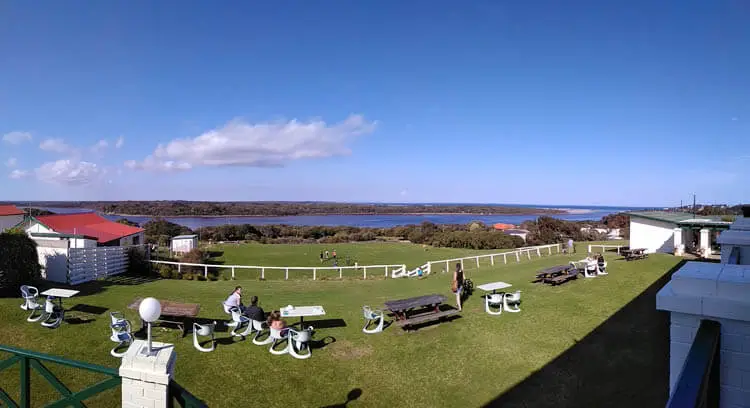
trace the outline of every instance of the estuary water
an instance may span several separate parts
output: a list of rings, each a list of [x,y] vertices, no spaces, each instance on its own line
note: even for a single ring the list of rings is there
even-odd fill
[[[194,229],[200,227],[230,224],[252,224],[257,225],[280,224],[307,226],[319,225],[324,226],[346,226],[384,228],[402,225],[419,224],[426,221],[438,224],[464,224],[474,221],[480,221],[487,224],[502,223],[517,225],[524,221],[537,219],[540,214],[520,215],[489,215],[467,214],[425,214],[423,215],[329,215],[269,217],[230,216],[224,217],[161,217],[168,221]],[[600,220],[604,216],[614,213],[642,209],[634,207],[547,206],[551,208],[561,208],[570,209],[571,213],[552,215],[556,218],[572,221]],[[124,218],[142,225],[154,218],[143,216],[126,216],[102,214],[106,218],[113,220]],[[90,212],[92,210],[64,208],[42,208],[57,213],[69,213]]]

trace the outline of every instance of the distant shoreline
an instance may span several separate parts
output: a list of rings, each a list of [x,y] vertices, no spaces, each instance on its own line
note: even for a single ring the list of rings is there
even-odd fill
[[[538,215],[557,215],[561,214],[568,215],[587,214],[595,211],[587,209],[561,209],[543,209],[547,212],[530,211],[526,212],[494,213],[449,212],[424,212],[402,213],[319,213],[288,215],[184,215],[158,215],[136,214],[106,213],[102,212],[104,215],[124,217],[177,218],[275,218],[298,217],[342,216],[418,216],[422,215],[429,216],[434,216],[443,215],[454,216],[458,215],[465,216],[512,216],[517,215],[521,216]]]

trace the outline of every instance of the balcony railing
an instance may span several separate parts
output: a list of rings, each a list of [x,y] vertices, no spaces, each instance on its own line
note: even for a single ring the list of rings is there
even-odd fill
[[[667,408],[710,408],[719,407],[720,381],[720,325],[717,321],[703,320],[701,323],[679,376],[675,385],[674,390],[667,404]]]
[[[169,408],[175,407],[175,401],[178,406],[184,408],[207,408],[207,405],[173,380],[169,383],[169,396],[168,403]]]

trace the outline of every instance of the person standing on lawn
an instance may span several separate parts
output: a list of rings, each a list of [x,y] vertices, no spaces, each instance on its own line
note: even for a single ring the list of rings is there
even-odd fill
[[[461,311],[462,309],[462,297],[464,281],[465,278],[463,270],[460,263],[456,263],[456,266],[453,277],[453,286],[457,289],[455,290],[456,298],[456,302],[458,310]]]

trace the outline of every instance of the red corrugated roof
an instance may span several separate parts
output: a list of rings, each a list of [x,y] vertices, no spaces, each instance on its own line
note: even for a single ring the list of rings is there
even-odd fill
[[[144,231],[142,228],[134,227],[110,221],[94,213],[84,213],[80,214],[65,214],[42,216],[34,217],[40,222],[56,232],[71,234],[79,234],[89,236],[96,238],[98,242],[103,243],[135,234]]]
[[[24,212],[13,205],[0,205],[0,216],[22,215],[24,214]]]

